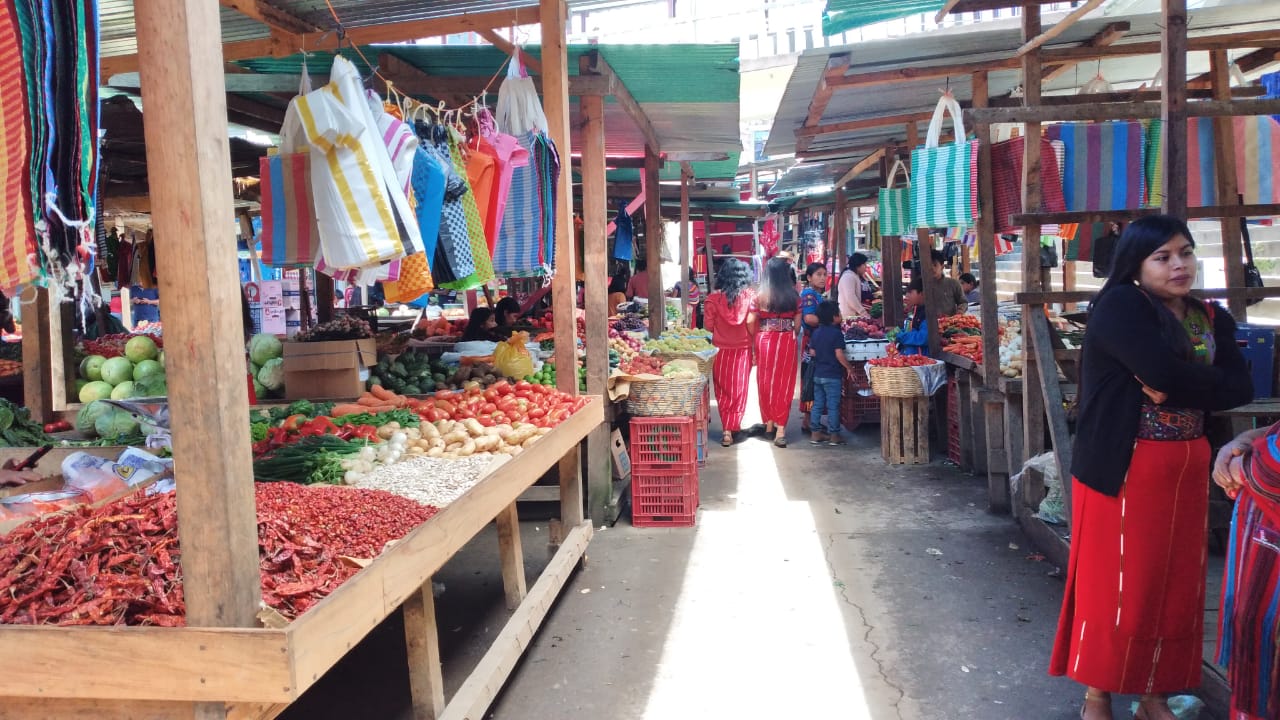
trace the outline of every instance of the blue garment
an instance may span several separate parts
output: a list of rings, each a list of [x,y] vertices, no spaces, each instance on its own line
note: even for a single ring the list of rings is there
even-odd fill
[[[807,315],[816,315],[818,306],[823,300],[821,295],[811,287],[805,287],[800,294],[800,312],[803,335],[802,348],[807,349],[814,328],[804,321]],[[802,357],[802,362],[806,363],[812,360],[806,351]]]
[[[1265,91],[1264,98],[1280,98],[1280,70],[1260,76],[1259,80]],[[1271,116],[1278,122],[1280,122],[1280,114]]]
[[[810,425],[813,430],[817,431],[824,427],[822,420],[824,414],[827,419],[825,427],[830,436],[840,433],[840,409],[843,383],[841,378],[830,378],[818,376],[814,381],[814,398],[810,418]]]
[[[904,325],[903,331],[896,337],[901,353],[905,355],[927,354],[928,340],[928,331],[924,306],[920,305]]]
[[[411,180],[411,184],[417,204],[415,211],[423,242],[425,253],[429,261],[434,259],[439,238],[445,187],[446,174],[444,168],[420,145],[415,152]]]
[[[841,330],[835,325],[823,325],[813,330],[808,346],[813,353],[813,362],[815,366],[815,379],[842,379],[845,373],[843,366],[836,357],[836,353],[845,353],[845,342]]]
[[[158,305],[134,303],[132,307],[132,318],[135,324],[142,321],[155,322],[160,320]],[[158,300],[158,289],[154,288],[147,289],[135,284],[130,290],[131,300],[145,299],[150,300]]]
[[[615,228],[614,258],[630,262],[633,258],[633,237],[634,231],[632,221],[627,211],[625,202],[620,202],[619,210],[614,222]]]

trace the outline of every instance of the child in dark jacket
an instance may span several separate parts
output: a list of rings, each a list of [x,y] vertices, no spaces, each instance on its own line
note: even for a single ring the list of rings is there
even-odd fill
[[[839,312],[836,303],[825,301],[817,307],[818,327],[814,329],[809,341],[808,350],[814,364],[814,400],[810,418],[812,432],[810,443],[817,444],[844,445],[845,441],[840,434],[840,409],[844,376],[853,374],[853,367],[847,359],[844,337],[839,326],[835,324]],[[821,424],[825,414],[826,425]]]

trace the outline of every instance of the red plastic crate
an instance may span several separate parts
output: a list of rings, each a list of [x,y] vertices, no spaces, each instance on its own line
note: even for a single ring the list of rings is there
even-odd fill
[[[629,450],[633,468],[656,465],[665,465],[697,462],[696,432],[699,424],[693,417],[632,417],[630,425],[631,446]]]
[[[708,427],[704,422],[699,422],[696,428],[696,449],[697,463],[698,467],[705,467],[707,460],[707,449]]]
[[[696,463],[684,463],[675,465],[640,467],[633,467],[631,487],[632,503],[632,524],[637,527],[680,527],[693,525],[698,504],[698,472]]]
[[[960,416],[960,403],[957,379],[953,376],[947,381],[947,411],[949,420],[953,420],[958,423]]]
[[[949,429],[948,436],[948,447],[947,458],[957,465],[962,465],[962,453],[959,430],[957,426],[953,431]]]

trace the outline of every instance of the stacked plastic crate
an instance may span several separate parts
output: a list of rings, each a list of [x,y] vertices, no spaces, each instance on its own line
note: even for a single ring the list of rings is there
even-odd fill
[[[854,368],[853,378],[846,376],[844,381],[843,396],[841,404],[841,423],[844,429],[850,431],[856,430],[862,423],[879,422],[880,400],[877,396],[869,394],[865,395],[859,393],[870,389],[870,382],[866,372],[866,361],[851,361]]]
[[[946,398],[947,406],[948,452],[948,459],[957,465],[962,465],[962,455],[960,433],[961,414],[958,382],[954,373],[947,382],[947,394]]]
[[[635,527],[686,527],[695,525],[696,509],[699,503],[699,449],[698,438],[700,432],[704,440],[702,453],[705,457],[706,420],[693,417],[633,417],[630,422],[632,473],[632,520]]]

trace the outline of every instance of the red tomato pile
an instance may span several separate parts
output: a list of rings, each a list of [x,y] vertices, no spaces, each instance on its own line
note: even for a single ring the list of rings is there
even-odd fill
[[[929,366],[940,362],[923,355],[899,355],[895,354],[885,357],[866,361],[869,366],[898,368],[920,366]]]
[[[500,381],[486,389],[473,388],[459,392],[442,391],[420,401],[410,400],[406,407],[415,411],[426,421],[475,419],[485,427],[518,422],[527,422],[539,427],[554,427],[589,403],[589,397],[568,395],[551,387],[534,384],[522,380],[516,382]]]

